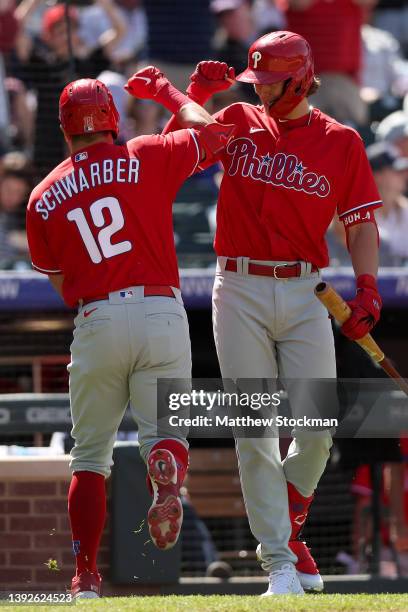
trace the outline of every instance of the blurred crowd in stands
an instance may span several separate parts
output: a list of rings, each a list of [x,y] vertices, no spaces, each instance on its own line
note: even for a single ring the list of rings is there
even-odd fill
[[[29,266],[24,228],[24,210],[32,185],[67,155],[58,120],[58,97],[63,86],[73,78],[98,77],[110,87],[122,119],[119,140],[123,141],[141,134],[159,133],[167,120],[164,111],[153,102],[131,99],[122,88],[130,74],[149,63],[159,66],[178,88],[184,90],[197,63],[204,59],[218,59],[234,66],[237,73],[246,67],[248,46],[263,33],[281,29],[297,31],[308,39],[314,52],[316,68],[323,84],[310,102],[340,121],[356,128],[365,142],[384,205],[377,213],[381,239],[381,266],[408,265],[408,202],[407,198],[408,118],[408,2],[401,0],[166,0],[76,0],[67,6],[42,0],[0,0],[0,269],[20,269]],[[211,244],[214,227],[214,209],[217,192],[217,171],[213,169],[191,179],[180,195],[175,210],[175,234],[181,265],[214,266]],[[331,265],[349,265],[342,225],[335,221],[328,232]],[[251,85],[239,84],[208,102],[208,109],[213,112],[237,100],[257,101]]]

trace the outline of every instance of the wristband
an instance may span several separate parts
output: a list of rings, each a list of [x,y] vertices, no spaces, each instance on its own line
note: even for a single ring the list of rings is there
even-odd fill
[[[185,105],[191,103],[191,99],[177,89],[168,81],[157,93],[155,97],[156,100],[174,115]]]
[[[376,278],[373,275],[369,274],[362,274],[357,277],[356,281],[356,285],[357,289],[368,289],[374,291],[378,293],[378,290]]]
[[[191,82],[186,91],[187,91],[188,97],[193,101],[201,105],[203,105],[210,99],[214,92],[208,91],[208,89],[201,87],[199,83],[195,82]]]

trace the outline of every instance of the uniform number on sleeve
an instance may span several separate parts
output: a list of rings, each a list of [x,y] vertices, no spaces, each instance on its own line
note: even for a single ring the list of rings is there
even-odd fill
[[[111,240],[114,235],[124,227],[125,220],[118,200],[113,197],[104,197],[93,202],[89,209],[93,223],[96,228],[101,228],[95,239],[92,233],[82,208],[77,208],[70,211],[67,215],[68,220],[75,222],[90,257],[93,263],[97,264],[101,262],[103,258],[109,258],[126,252],[131,250],[132,246],[131,242],[127,240],[112,244]],[[112,221],[107,225],[105,221],[104,214],[106,208],[109,212]]]

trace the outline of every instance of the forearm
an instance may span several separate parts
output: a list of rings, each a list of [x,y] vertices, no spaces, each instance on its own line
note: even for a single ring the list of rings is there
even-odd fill
[[[17,7],[14,12],[14,15],[19,25],[19,29],[15,44],[15,49],[18,59],[23,62],[27,61],[30,55],[32,47],[32,39],[26,30],[26,23],[33,12],[40,4],[40,0],[23,0]]]
[[[122,15],[115,5],[111,0],[99,0],[98,4],[102,7],[109,19],[111,24],[111,28],[102,34],[100,38],[100,43],[108,52],[114,48],[126,34],[127,29],[127,25]]]
[[[179,128],[169,129],[166,133],[182,128],[187,128],[195,126],[205,126],[211,123],[214,123],[214,119],[205,109],[194,102],[183,105],[173,118],[175,124]],[[166,125],[165,129],[167,129],[169,124]]]
[[[178,114],[172,116],[169,120],[165,126],[162,131],[162,136],[172,132],[177,131],[181,129],[187,127],[191,127],[182,124],[183,118]],[[205,115],[209,115],[202,106],[191,100],[191,104],[186,105],[183,109],[190,109],[184,113],[186,114],[195,113],[200,113],[200,115],[202,110],[205,114]],[[198,117],[198,121],[193,122],[196,124],[199,122],[201,126],[201,118]],[[209,122],[202,124],[205,125]],[[199,111],[196,110],[199,109]]]
[[[20,28],[24,25],[28,18],[32,13],[40,4],[41,0],[23,0],[16,8],[14,13],[15,17],[20,24]]]
[[[363,274],[368,274],[376,277],[378,270],[378,235],[376,225],[370,222],[368,223],[363,223],[353,226],[348,229],[348,246],[356,278]]]

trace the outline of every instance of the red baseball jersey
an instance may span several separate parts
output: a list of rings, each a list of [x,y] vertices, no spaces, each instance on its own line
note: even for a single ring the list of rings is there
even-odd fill
[[[67,305],[75,306],[79,299],[88,299],[133,285],[167,285],[179,287],[179,277],[173,236],[172,205],[178,190],[185,179],[195,171],[200,155],[198,136],[193,130],[183,130],[164,136],[157,135],[137,137],[122,146],[98,143],[77,152],[54,169],[32,192],[27,209],[27,232],[33,267],[44,274],[64,274],[63,295]]]
[[[244,103],[236,103],[214,115],[219,122],[236,124],[236,134],[223,152],[221,158],[224,169],[217,210],[217,228],[214,247],[218,256],[243,257],[260,260],[307,261],[321,268],[327,266],[329,261],[325,233],[336,212],[344,222],[373,221],[373,210],[382,205],[361,138],[355,130],[340,124],[317,109],[313,109],[307,116],[292,121],[276,121],[266,115],[262,107]]]

